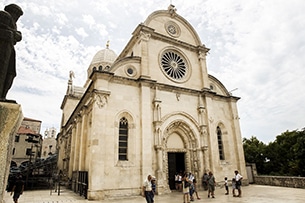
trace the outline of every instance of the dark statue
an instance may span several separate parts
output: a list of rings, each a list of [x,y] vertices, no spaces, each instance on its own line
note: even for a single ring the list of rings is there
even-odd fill
[[[9,101],[11,100],[6,100],[6,96],[13,83],[13,81],[16,75],[16,56],[14,46],[17,42],[21,41],[22,37],[21,32],[17,31],[16,23],[19,18],[23,13],[22,9],[16,4],[12,4],[5,6],[4,11],[0,11],[0,101]]]

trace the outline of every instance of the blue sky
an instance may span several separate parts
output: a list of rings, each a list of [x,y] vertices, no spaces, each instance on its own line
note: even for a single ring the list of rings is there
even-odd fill
[[[195,29],[204,44],[211,49],[207,58],[208,73],[216,77],[230,90],[238,89],[232,92],[235,96],[241,97],[238,104],[242,136],[247,138],[254,136],[266,143],[274,141],[276,136],[287,130],[302,129],[305,125],[305,109],[303,105],[305,98],[303,88],[305,84],[305,11],[305,3],[301,0],[220,0],[216,1],[208,0],[194,0],[190,1],[178,0],[128,0],[97,1],[65,0],[29,0],[25,1],[19,0],[14,1],[6,0],[0,2],[2,11],[5,5],[15,3],[22,7],[24,14],[17,23],[18,29],[23,33],[23,40],[15,46],[17,54],[17,76],[6,98],[16,100],[22,107],[24,116],[37,119],[42,121],[42,135],[46,128],[53,127],[59,129],[61,118],[60,106],[66,90],[70,69],[75,72],[74,84],[80,86],[84,85],[86,78],[86,71],[95,53],[105,47],[106,42],[110,39],[110,48],[119,54],[130,38],[131,34],[138,24],[144,21],[149,14],[156,10],[166,10],[171,1],[176,7],[178,14],[185,18]]]

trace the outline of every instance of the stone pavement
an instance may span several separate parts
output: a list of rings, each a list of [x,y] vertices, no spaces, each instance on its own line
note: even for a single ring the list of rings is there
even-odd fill
[[[209,198],[207,196],[207,191],[199,191],[199,194],[202,200],[195,200],[195,202],[202,203],[210,202],[215,203],[231,202],[244,203],[269,203],[273,202],[280,203],[305,203],[305,189],[288,188],[284,187],[279,187],[256,185],[242,186],[243,196],[239,198],[237,197],[232,197],[232,195],[224,195],[224,188],[216,188],[215,195],[215,199]],[[81,197],[69,190],[63,189],[59,195],[53,191],[51,195],[49,190],[45,190],[25,191],[23,195],[19,199],[18,203],[117,203],[115,202],[124,203],[146,203],[145,199],[141,196],[117,199],[97,201],[89,201]],[[173,192],[170,194],[155,196],[155,203],[182,203],[182,193],[177,192]],[[6,192],[4,199],[6,203],[13,203],[11,194]]]

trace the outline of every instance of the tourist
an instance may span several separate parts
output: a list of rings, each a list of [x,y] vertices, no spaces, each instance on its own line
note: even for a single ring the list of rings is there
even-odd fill
[[[228,183],[227,177],[225,177],[224,180],[225,180],[224,184],[226,192],[225,195],[228,195],[229,194]]]
[[[152,181],[152,176],[150,175],[149,174],[147,178],[144,182],[143,187],[143,195],[146,199],[147,203],[153,203],[154,201],[154,195],[152,189],[152,184],[151,179]]]
[[[232,180],[232,191],[233,197],[236,197],[235,191],[236,187],[236,181],[234,177]]]
[[[179,188],[178,183],[179,178],[179,174],[177,171],[174,177],[175,181],[175,188],[178,192]]]
[[[189,173],[188,178],[190,185],[189,189],[190,201],[194,201],[194,199],[193,195],[195,191],[193,181],[195,179],[194,175],[190,172]]]
[[[202,185],[205,191],[208,190],[208,174],[205,172],[202,178]]]
[[[197,189],[197,182],[195,178],[193,181],[194,190],[194,194],[196,194],[197,199],[200,200],[201,199],[198,194]]]
[[[241,181],[243,178],[236,169],[235,171],[235,175],[236,185],[236,189],[238,190],[238,194],[237,197],[241,197],[241,192],[242,194],[241,189]]]
[[[181,192],[182,192],[183,187],[182,186],[182,172],[179,172],[178,177],[178,191]]]
[[[156,192],[156,179],[153,175],[152,177],[151,183],[152,185],[153,199],[153,203],[154,201],[154,196]]]
[[[209,174],[208,183],[208,199],[211,195],[212,198],[215,198],[214,194],[215,188],[216,183],[215,178],[212,172],[210,170]]]
[[[186,173],[185,172],[182,178],[182,184],[183,190],[182,188],[183,194],[183,203],[188,203],[190,199],[189,196],[189,190],[190,184],[188,178],[188,174]]]
[[[24,190],[24,181],[22,179],[22,175],[20,174],[18,174],[16,178],[14,184],[13,182],[13,187],[11,193],[11,195],[14,194],[13,197],[13,199],[14,203],[18,203],[18,198],[19,200],[20,194],[21,196]]]

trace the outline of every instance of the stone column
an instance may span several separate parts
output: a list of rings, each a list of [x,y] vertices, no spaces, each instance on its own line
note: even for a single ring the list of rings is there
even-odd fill
[[[201,69],[202,79],[202,83],[203,89],[209,89],[209,82],[207,70],[206,59],[206,55],[209,50],[209,49],[204,46],[206,45],[203,45],[199,47],[198,56],[199,61]]]
[[[0,162],[2,165],[2,167],[0,167],[0,203],[4,203],[3,199],[8,179],[10,165],[12,154],[12,150],[14,145],[14,141],[15,135],[19,128],[23,119],[23,116],[21,107],[19,104],[0,102]]]
[[[141,31],[139,35],[141,46],[141,78],[150,78],[149,69],[148,49],[148,41],[150,40],[151,34],[150,34],[146,32]]]
[[[208,132],[207,115],[207,111],[204,105],[204,102],[201,95],[199,95],[199,103],[198,110],[199,116],[200,134],[200,143],[203,159],[203,173],[208,171],[210,167],[209,161],[208,146]]]
[[[139,139],[141,139],[141,149],[139,149],[141,152],[140,156],[141,158],[141,165],[142,163],[141,174],[140,179],[143,180],[147,177],[147,175],[152,173],[154,169],[152,165],[153,161],[152,153],[155,151],[152,148],[154,145],[153,139],[154,135],[152,135],[153,131],[152,126],[152,120],[153,118],[151,114],[151,108],[152,100],[150,95],[151,91],[149,83],[142,82],[141,84],[140,91],[141,92],[140,101],[141,123],[141,132],[140,130],[141,135],[140,135]]]
[[[73,166],[74,162],[75,150],[78,150],[75,148],[76,134],[76,123],[75,121],[72,125],[72,131],[71,129],[72,133],[68,136],[71,136],[71,148],[69,158],[70,156],[69,163],[69,171],[68,176],[72,178],[72,174],[74,169]]]
[[[76,119],[76,127],[75,146],[74,156],[73,167],[73,171],[79,171],[79,167],[80,145],[81,139],[80,141],[81,131],[82,122],[81,118],[81,114],[79,114]]]
[[[86,156],[87,146],[87,128],[87,115],[85,109],[82,114],[81,135],[80,133],[80,155],[79,160],[80,158],[79,165],[79,170],[84,171],[85,169]]]

